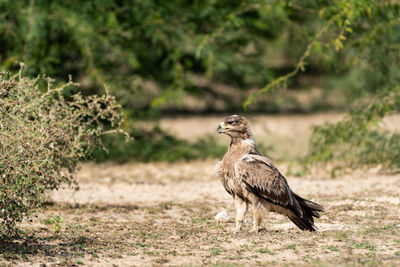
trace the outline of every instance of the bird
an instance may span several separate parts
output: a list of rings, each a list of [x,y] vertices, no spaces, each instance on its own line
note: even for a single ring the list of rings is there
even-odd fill
[[[290,188],[286,179],[268,157],[261,155],[257,148],[255,140],[250,128],[249,122],[243,116],[237,115],[231,115],[222,122],[218,124],[217,131],[220,134],[225,134],[229,136],[231,140],[230,144],[226,153],[221,161],[217,163],[216,168],[217,175],[220,179],[226,191],[233,197],[236,210],[236,224],[233,232],[236,233],[240,232],[248,207],[251,205],[253,209],[253,227],[250,232],[259,232],[264,228],[260,228],[260,224],[265,213],[269,211],[285,215],[301,230],[316,231],[316,227],[314,223],[314,218],[320,218],[319,212],[324,212],[324,208],[320,205],[312,201],[303,198],[298,195]]]

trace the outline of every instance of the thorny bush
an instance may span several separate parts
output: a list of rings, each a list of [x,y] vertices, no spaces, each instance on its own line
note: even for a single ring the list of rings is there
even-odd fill
[[[16,232],[16,223],[21,221],[25,215],[29,215],[45,200],[47,191],[57,189],[63,184],[72,185],[78,161],[88,155],[94,147],[101,145],[100,136],[111,131],[119,131],[121,122],[120,107],[113,96],[108,94],[107,87],[103,96],[90,96],[84,97],[78,93],[67,98],[63,95],[68,87],[78,85],[70,81],[59,88],[52,88],[51,79],[44,77],[33,79],[21,76],[21,70],[18,76],[12,76],[6,72],[0,73],[0,213],[0,237]],[[40,90],[39,83],[47,80],[48,90]]]

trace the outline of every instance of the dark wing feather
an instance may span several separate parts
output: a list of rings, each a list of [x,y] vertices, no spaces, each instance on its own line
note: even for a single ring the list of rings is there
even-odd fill
[[[289,187],[286,180],[283,176],[273,164],[270,159],[267,158],[260,155],[246,155],[237,162],[235,166],[235,171],[239,178],[241,178],[247,189],[248,190],[257,196],[277,205],[281,206],[290,210],[302,219],[303,215],[303,212],[294,194]]]

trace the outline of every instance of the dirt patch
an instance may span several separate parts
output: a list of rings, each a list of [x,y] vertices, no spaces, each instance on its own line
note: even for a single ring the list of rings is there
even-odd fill
[[[226,223],[217,222],[213,217],[224,208],[234,218],[233,200],[225,191],[214,173],[215,160],[174,163],[130,163],[121,165],[109,164],[84,164],[77,176],[80,186],[79,190],[65,189],[53,192],[47,205],[32,218],[23,222],[21,226],[25,233],[20,239],[0,242],[0,265],[21,266],[77,266],[81,265],[90,266],[197,266],[201,265],[222,266],[309,265],[313,266],[338,265],[400,266],[400,175],[385,176],[373,171],[358,171],[332,180],[316,176],[298,177],[288,176],[288,182],[295,192],[324,206],[326,211],[316,222],[317,232],[302,232],[284,216],[269,213],[264,220],[265,230],[258,234],[249,233],[252,221],[249,212],[242,231],[238,234],[233,234],[234,222],[232,218]],[[283,119],[279,115],[275,122],[280,125],[285,123],[295,125],[296,131],[268,128],[264,131],[273,137],[286,135],[294,140],[296,135],[305,137],[309,132],[309,127],[301,126],[301,122],[310,125],[319,118],[306,120],[302,117]],[[254,132],[261,134],[264,119],[254,119]],[[281,171],[286,174],[285,164],[277,164]],[[265,121],[272,124],[273,117]],[[208,119],[215,125],[214,118]]]
[[[236,235],[232,233],[234,225],[233,218],[226,223],[217,223],[214,218],[219,211],[226,209],[230,216],[234,216],[233,202],[213,173],[213,160],[168,165],[169,172],[167,176],[149,174],[149,167],[154,173],[166,171],[166,163],[154,164],[97,165],[85,164],[78,175],[80,182],[80,191],[67,189],[54,192],[51,203],[29,224],[25,222],[22,227],[27,233],[26,238],[1,245],[2,263],[14,265],[38,265],[42,263],[49,265],[135,265],[139,266],[162,265],[208,265],[227,266],[231,265],[300,264],[314,265],[339,264],[396,265],[400,263],[400,238],[398,234],[400,229],[400,200],[398,196],[400,189],[400,175],[386,176],[370,173],[333,179],[320,179],[288,177],[291,187],[299,194],[323,205],[327,210],[317,222],[318,232],[312,233],[299,231],[288,219],[276,214],[268,214],[264,221],[265,230],[258,234],[249,233],[252,218],[248,215],[242,232]],[[52,222],[57,215],[61,217],[60,230]],[[117,170],[121,170],[125,175],[111,175]],[[183,173],[192,178],[180,179]],[[151,180],[145,178],[149,175],[153,175]],[[191,164],[196,168],[186,169]]]

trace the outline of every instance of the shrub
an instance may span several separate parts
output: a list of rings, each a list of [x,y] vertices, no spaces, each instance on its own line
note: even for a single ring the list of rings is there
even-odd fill
[[[391,132],[381,128],[380,123],[385,116],[387,116],[400,107],[400,86],[396,86],[385,90],[374,99],[372,100],[368,98],[358,104],[342,121],[335,123],[327,123],[324,125],[314,127],[310,142],[309,150],[307,155],[304,159],[306,168],[310,168],[312,165],[317,164],[330,165],[332,177],[333,176],[349,168],[380,166],[383,171],[398,171],[400,167],[400,134]]]
[[[6,72],[0,74],[0,188],[0,235],[15,233],[16,223],[21,221],[24,216],[29,214],[42,203],[49,190],[57,189],[64,183],[69,185],[73,184],[73,175],[79,160],[87,155],[93,148],[101,144],[99,137],[112,128],[120,130],[121,117],[119,109],[114,97],[108,94],[107,88],[103,96],[91,96],[83,97],[80,93],[67,97],[65,93],[67,88],[77,86],[71,80],[66,84],[56,88],[52,88],[51,79],[44,77],[33,79],[21,76],[21,70],[18,76],[12,76]],[[41,90],[40,85],[43,81],[47,81],[47,90]]]

